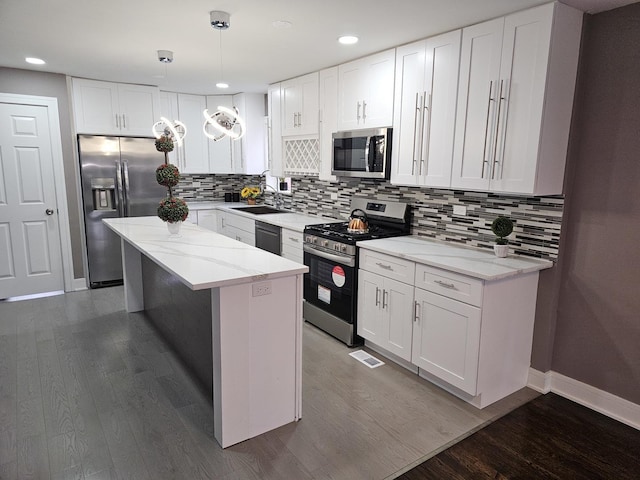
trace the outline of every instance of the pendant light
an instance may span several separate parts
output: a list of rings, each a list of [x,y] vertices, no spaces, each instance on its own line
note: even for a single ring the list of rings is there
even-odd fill
[[[182,142],[187,132],[187,128],[181,121],[177,120],[171,121],[165,117],[160,117],[160,120],[152,126],[152,133],[157,140],[163,135],[171,138],[177,143],[178,147],[182,147]],[[165,65],[165,78],[167,75],[166,65],[173,62],[173,52],[168,50],[158,50],[157,53],[159,61]]]
[[[226,137],[229,137],[235,140],[240,138],[244,135],[245,129],[245,125],[240,116],[237,108],[230,109],[219,105],[216,112],[210,114],[206,108],[203,112],[205,120],[203,127],[203,131],[206,136],[214,141],[218,141]],[[227,30],[230,26],[230,17],[229,13],[221,11],[210,11],[210,23],[213,28],[219,30],[220,60],[220,80],[216,83],[216,87],[221,88],[228,88],[229,85],[224,81],[222,55],[222,31]]]

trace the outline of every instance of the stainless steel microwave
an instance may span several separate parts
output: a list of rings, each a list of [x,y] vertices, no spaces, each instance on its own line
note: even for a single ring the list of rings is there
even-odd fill
[[[332,170],[332,175],[347,177],[390,179],[391,142],[392,136],[392,128],[365,129],[333,133]]]

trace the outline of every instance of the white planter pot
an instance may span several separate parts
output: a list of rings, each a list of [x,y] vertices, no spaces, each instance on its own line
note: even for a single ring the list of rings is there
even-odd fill
[[[167,222],[167,226],[169,231],[171,235],[178,235],[179,233],[180,227],[182,223],[181,221],[177,221],[179,222],[170,223],[172,222]]]
[[[497,257],[503,258],[508,256],[509,249],[509,245],[500,245],[496,244],[495,246],[494,244],[494,252]]]

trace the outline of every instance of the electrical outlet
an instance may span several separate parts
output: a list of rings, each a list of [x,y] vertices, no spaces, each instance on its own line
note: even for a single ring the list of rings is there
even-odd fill
[[[271,282],[264,282],[263,283],[259,283],[255,284],[252,285],[252,296],[255,297],[259,296],[270,295],[272,292]]]
[[[331,192],[330,195],[330,199],[333,200],[337,200],[338,198],[338,193],[336,192]]]
[[[457,216],[466,216],[467,212],[467,207],[463,205],[453,205],[453,214]]]

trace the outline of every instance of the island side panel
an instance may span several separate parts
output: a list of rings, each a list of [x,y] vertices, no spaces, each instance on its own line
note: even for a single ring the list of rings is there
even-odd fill
[[[145,303],[145,316],[158,331],[196,378],[204,392],[212,399],[213,378],[212,353],[212,314],[209,290],[192,291],[176,277],[157,265],[147,257],[142,257],[143,286]]]
[[[302,326],[300,284],[297,274],[292,276],[221,288],[212,292],[213,320],[214,407],[214,432],[217,440],[224,448],[299,419],[299,405],[300,333]],[[266,287],[271,293],[258,296]]]
[[[144,299],[141,260],[142,254],[126,240],[122,238],[121,243],[125,304],[125,308],[127,312],[137,312],[144,310]]]

